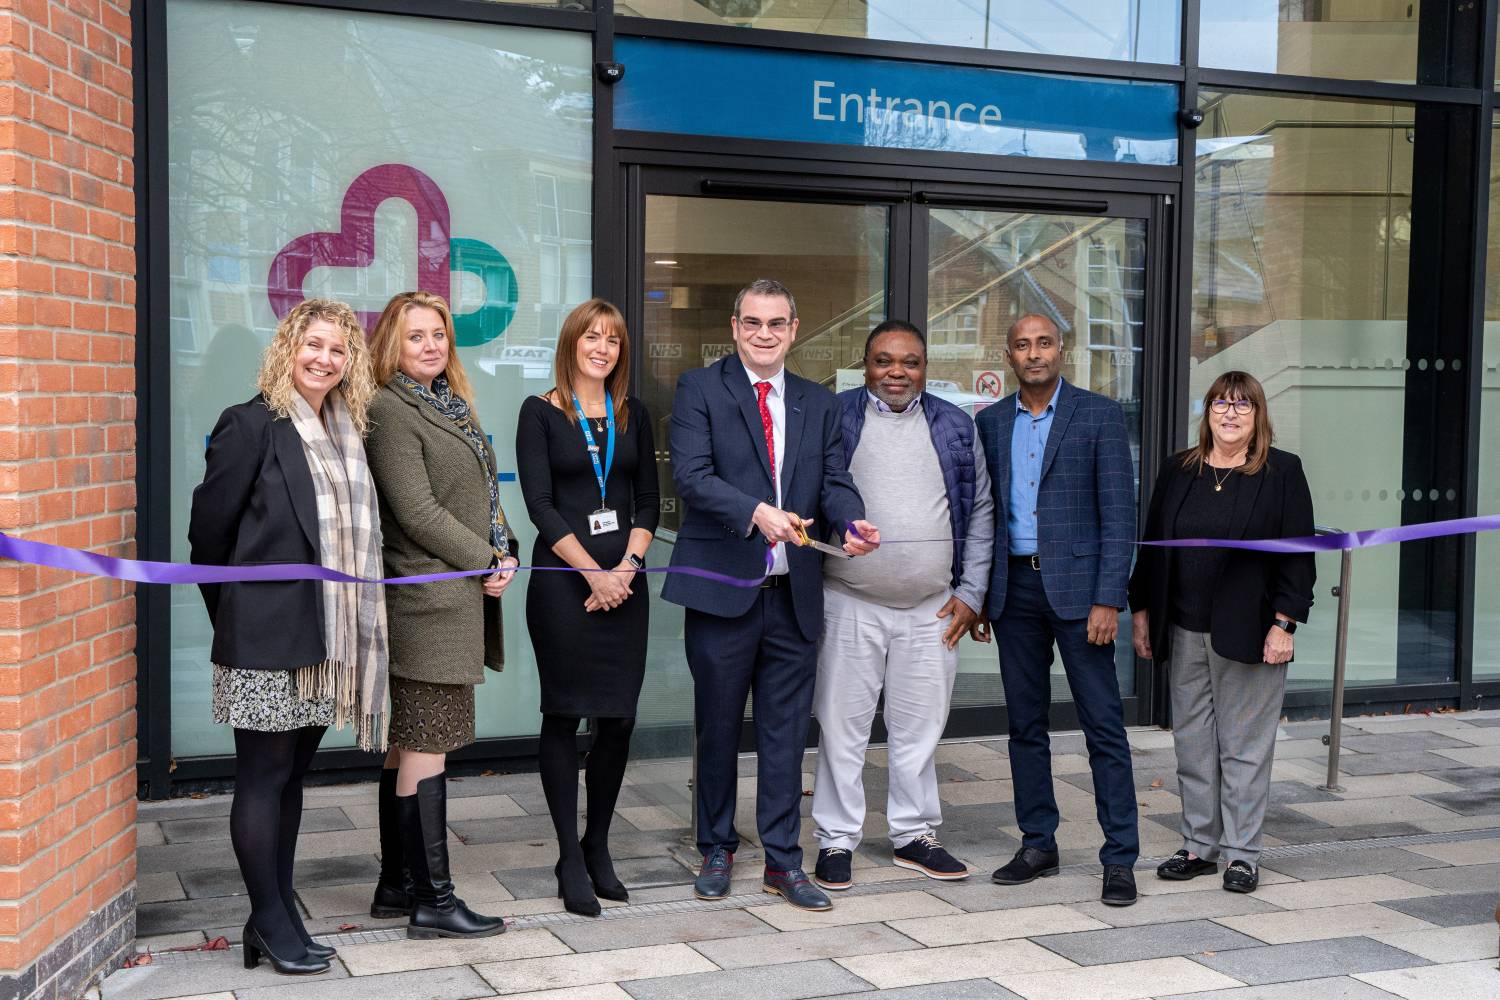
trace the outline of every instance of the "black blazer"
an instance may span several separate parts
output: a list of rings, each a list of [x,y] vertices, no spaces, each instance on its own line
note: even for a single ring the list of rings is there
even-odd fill
[[[1211,621],[1211,644],[1217,654],[1241,663],[1262,663],[1265,637],[1277,612],[1304,623],[1312,607],[1316,560],[1312,554],[1279,555],[1230,549],[1216,586]],[[1297,455],[1273,448],[1262,472],[1244,479],[1222,536],[1239,540],[1309,536],[1315,532],[1310,490]],[[1152,651],[1158,662],[1168,660],[1171,617],[1172,560],[1168,549],[1142,545],[1129,584],[1130,611],[1149,610]],[[1182,453],[1169,458],[1160,471],[1147,515],[1143,540],[1160,540],[1174,538],[1173,526],[1196,473],[1182,466]]]
[[[261,396],[224,410],[209,440],[204,480],[193,492],[189,528],[190,562],[211,565],[319,564],[318,517],[314,487],[300,437],[289,419],[275,417]],[[306,580],[205,585],[200,587],[214,631],[210,661],[223,666],[254,669],[295,669],[325,660],[320,583]]]

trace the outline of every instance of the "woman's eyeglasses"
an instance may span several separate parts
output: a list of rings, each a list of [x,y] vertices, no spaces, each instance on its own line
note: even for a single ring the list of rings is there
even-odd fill
[[[1232,408],[1236,414],[1242,416],[1251,414],[1255,410],[1255,405],[1252,401],[1245,399],[1229,400],[1220,398],[1213,400],[1210,404],[1210,409],[1216,414],[1224,415]]]

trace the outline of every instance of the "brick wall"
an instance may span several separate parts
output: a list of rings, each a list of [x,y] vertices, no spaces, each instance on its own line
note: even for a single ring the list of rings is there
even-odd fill
[[[133,554],[135,523],[134,221],[131,41],[129,4],[84,0],[6,0],[0,8],[0,531],[121,556]],[[74,996],[133,939],[135,859],[135,607],[131,587],[112,581],[3,562],[0,566],[0,995]]]

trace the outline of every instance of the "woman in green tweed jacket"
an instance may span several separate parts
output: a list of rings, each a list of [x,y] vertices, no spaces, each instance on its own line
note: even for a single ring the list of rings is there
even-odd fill
[[[495,567],[496,574],[388,588],[391,690],[390,754],[380,784],[381,875],[371,907],[372,917],[410,915],[408,937],[483,937],[504,931],[503,919],[475,914],[453,893],[447,855],[445,755],[475,741],[475,685],[483,682],[485,666],[498,670],[504,665],[499,598],[513,577],[512,539],[499,503],[494,454],[471,408],[472,390],[454,349],[452,315],[444,299],[421,291],[395,295],[376,324],[370,344],[376,379],[383,386],[370,407],[371,432],[365,446],[379,495],[385,570],[391,577]]]

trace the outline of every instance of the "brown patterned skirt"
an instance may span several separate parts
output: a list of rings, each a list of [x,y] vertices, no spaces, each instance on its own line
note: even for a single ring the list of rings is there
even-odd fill
[[[406,679],[393,676],[389,678],[392,705],[389,735],[390,744],[395,748],[426,753],[449,753],[475,742],[475,686],[463,684],[439,684]]]

